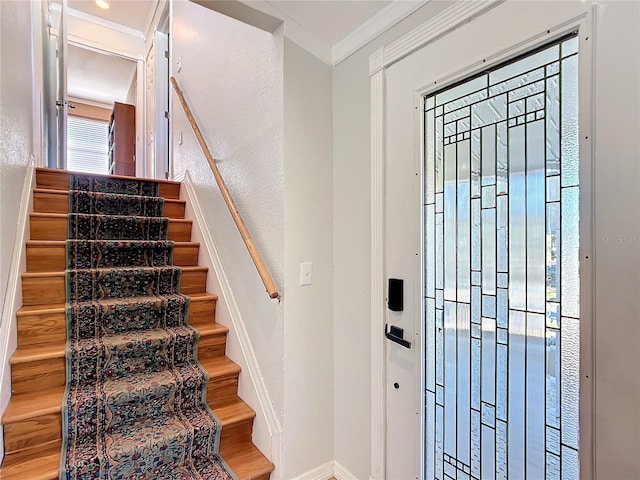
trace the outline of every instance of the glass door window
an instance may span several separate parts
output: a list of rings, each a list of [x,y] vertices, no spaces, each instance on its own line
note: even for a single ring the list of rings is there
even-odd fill
[[[425,393],[424,457],[425,479],[511,479],[578,479],[579,296],[578,37],[570,36],[424,98],[425,196]]]

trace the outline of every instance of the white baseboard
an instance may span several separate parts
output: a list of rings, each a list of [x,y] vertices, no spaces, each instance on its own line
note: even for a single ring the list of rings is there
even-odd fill
[[[350,472],[340,464],[337,462],[331,461],[317,467],[295,477],[289,480],[328,480],[334,478],[337,480],[359,480]]]
[[[181,196],[187,201],[185,217],[193,220],[192,240],[201,242],[200,265],[209,267],[208,286],[217,286],[220,297],[216,307],[216,319],[225,318],[228,322],[220,322],[229,327],[229,336],[234,336],[234,342],[238,344],[241,358],[231,358],[242,367],[241,381],[248,376],[251,381],[244,383],[249,390],[247,397],[243,394],[243,398],[256,412],[254,423],[254,444],[275,464],[275,470],[271,477],[275,480],[281,480],[282,464],[282,426],[277,416],[263,377],[262,377],[256,356],[224,268],[213,236],[207,225],[203,209],[200,203],[191,178],[188,172],[179,175],[182,182]]]
[[[330,461],[313,469],[308,471],[293,478],[288,480],[329,480],[334,477],[334,462]]]
[[[2,322],[0,326],[0,416],[5,410],[11,397],[11,372],[9,360],[17,345],[16,312],[22,305],[21,273],[26,271],[26,240],[30,235],[28,218],[33,206],[32,194],[35,175],[35,169],[32,162],[27,168],[20,201],[20,208],[17,227],[9,269],[9,276],[2,311]],[[4,458],[4,447],[3,436],[0,436],[0,459]]]
[[[355,476],[339,463],[336,461],[334,464],[334,476],[336,480],[358,480]]]

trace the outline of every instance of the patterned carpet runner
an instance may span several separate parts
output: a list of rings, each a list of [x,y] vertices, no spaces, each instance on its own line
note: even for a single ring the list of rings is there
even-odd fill
[[[168,221],[163,215],[163,199],[158,196],[158,183],[75,175],[71,177],[70,205],[66,279],[67,313],[66,389],[63,404],[63,442],[60,469],[60,479],[139,480],[190,479],[227,480],[235,478],[218,455],[220,424],[205,403],[208,376],[197,361],[198,332],[187,325],[188,298],[179,293],[181,269],[172,265],[174,243],[166,240]]]

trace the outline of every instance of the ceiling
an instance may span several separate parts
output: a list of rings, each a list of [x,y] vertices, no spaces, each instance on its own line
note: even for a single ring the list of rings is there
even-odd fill
[[[96,5],[95,0],[67,0],[68,7],[102,19],[107,20],[144,33],[151,21],[152,16],[158,3],[158,0],[107,0],[110,6],[109,10],[100,8]]]
[[[244,4],[285,22],[287,36],[292,40],[328,64],[335,64],[399,20],[398,11],[407,14],[424,4],[425,0],[241,0]],[[68,66],[69,95],[102,102],[124,101],[135,71],[135,63],[117,56],[107,55],[76,47],[70,48]],[[116,29],[124,27],[131,33],[143,39],[161,0],[108,0],[110,8],[105,10],[98,7],[94,0],[66,0],[71,13],[90,22],[111,22]],[[367,31],[368,38],[363,38],[362,25],[374,26]],[[56,4],[60,0],[51,0]]]
[[[125,102],[130,87],[136,70],[136,62],[114,55],[97,52],[70,44],[68,48],[67,61],[67,95],[73,97],[111,105],[114,101]]]
[[[264,2],[273,7],[285,17],[293,21],[300,27],[330,46],[332,46],[341,40],[366,21],[392,2],[387,0],[272,0]],[[249,4],[256,3],[249,1],[244,2]]]
[[[383,9],[395,2],[388,0],[241,0],[245,4],[283,20],[295,24],[296,28],[306,32],[329,49]],[[145,33],[159,2],[158,0],[108,0],[110,8],[105,10],[98,7],[94,0],[67,0],[69,8]],[[400,3],[424,3],[419,0],[404,0]]]

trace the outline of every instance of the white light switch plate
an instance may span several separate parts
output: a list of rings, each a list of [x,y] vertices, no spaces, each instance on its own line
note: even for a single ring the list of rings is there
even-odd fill
[[[301,286],[308,285],[312,285],[312,262],[300,262],[300,279],[299,283]]]

